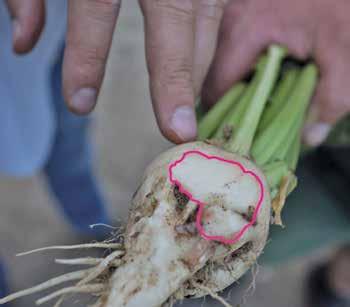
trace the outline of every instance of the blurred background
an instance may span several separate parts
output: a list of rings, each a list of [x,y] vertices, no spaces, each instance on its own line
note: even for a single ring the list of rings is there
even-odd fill
[[[98,167],[97,172],[107,196],[110,206],[109,210],[116,221],[125,221],[131,196],[138,185],[144,169],[155,156],[171,145],[161,136],[156,126],[149,96],[148,82],[144,56],[144,44],[142,20],[136,1],[125,1],[122,14],[119,20],[104,85],[96,111],[91,131],[97,150]],[[67,269],[52,262],[56,257],[77,257],[90,254],[87,252],[52,252],[19,258],[14,257],[16,253],[40,247],[58,244],[71,244],[81,242],[82,238],[75,235],[60,213],[56,204],[47,191],[46,183],[40,175],[32,179],[20,180],[1,178],[0,183],[1,206],[0,225],[0,238],[1,254],[7,266],[11,292],[32,286],[49,278],[62,273]],[[275,267],[259,266],[238,284],[224,294],[232,304],[254,307],[303,307],[303,287],[306,274],[314,263],[319,262],[328,255],[329,250],[315,250],[310,256],[293,259]],[[207,300],[185,301],[181,306],[220,306],[215,301]],[[34,306],[35,296],[22,299],[14,303],[13,307],[25,307]],[[83,297],[67,303],[63,306],[87,306]]]

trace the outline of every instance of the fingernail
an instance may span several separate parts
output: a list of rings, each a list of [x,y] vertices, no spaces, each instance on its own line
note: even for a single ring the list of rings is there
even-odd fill
[[[83,114],[86,114],[92,111],[96,103],[97,96],[97,92],[96,89],[92,88],[81,88],[75,92],[71,98],[70,102],[70,106],[75,112]]]
[[[318,122],[320,123],[315,123],[306,125],[304,129],[304,140],[306,144],[313,147],[318,146],[324,142],[328,136],[330,132],[331,128],[331,125],[326,123]]]
[[[196,138],[197,130],[196,123],[196,119],[194,111],[190,106],[181,106],[176,109],[172,117],[171,122],[171,128],[178,136],[180,138],[184,141],[194,140]]]
[[[22,32],[22,28],[19,22],[17,21],[19,20],[14,19],[12,23],[13,25],[13,39],[15,42],[19,39],[20,39]]]

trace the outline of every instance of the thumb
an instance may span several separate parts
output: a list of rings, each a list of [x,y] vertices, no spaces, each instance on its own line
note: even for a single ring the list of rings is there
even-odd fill
[[[350,77],[350,70],[343,64],[347,61],[342,61],[343,65],[334,65],[334,62],[328,69],[324,75],[322,75],[309,111],[308,121],[304,129],[303,138],[305,143],[310,146],[318,146],[326,140],[333,126],[350,111],[350,103],[348,99],[350,93],[350,89],[347,83]]]

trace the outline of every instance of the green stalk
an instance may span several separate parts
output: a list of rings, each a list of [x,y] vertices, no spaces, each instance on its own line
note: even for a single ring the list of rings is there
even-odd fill
[[[283,149],[280,147],[288,147],[286,144],[291,144],[294,137],[298,132],[303,121],[302,120],[309,102],[313,94],[317,79],[317,69],[315,65],[309,64],[303,69],[286,104],[282,111],[275,117],[265,130],[261,131],[254,141],[251,153],[258,165],[264,165],[281,158],[280,151]]]
[[[227,114],[232,108],[242,94],[246,86],[246,85],[242,83],[238,83],[238,84],[234,86],[213,106],[207,114],[205,114],[199,122],[198,129],[198,136],[199,140],[204,140],[210,138],[218,127]]]
[[[268,51],[266,66],[251,100],[240,122],[238,129],[233,134],[227,145],[227,150],[243,155],[248,155],[258,126],[261,115],[265,107],[266,103],[278,77],[282,61],[286,53],[284,48],[277,46],[271,46]]]
[[[240,98],[236,103],[232,109],[224,119],[214,135],[214,138],[220,140],[225,140],[225,129],[228,127],[235,131],[238,127],[241,119],[253,95],[266,65],[266,57],[264,56],[260,58],[260,59],[257,65],[257,69],[256,73],[253,78],[253,79],[247,87],[244,92]]]
[[[317,68],[311,64],[302,69],[296,68],[289,68],[283,75],[277,86],[275,86],[283,59],[286,54],[285,49],[277,46],[270,46],[267,55],[261,57],[256,67],[256,71],[249,85],[239,84],[231,89],[218,103],[215,107],[204,116],[199,124],[199,139],[216,138],[224,141],[224,145],[227,150],[243,155],[251,154],[257,164],[262,167],[272,191],[278,192],[283,181],[288,185],[288,194],[296,185],[296,178],[293,173],[298,161],[301,146],[300,135],[307,107],[315,88],[317,77]]]
[[[283,108],[290,94],[297,79],[300,69],[292,68],[283,73],[282,78],[277,85],[275,92],[272,95],[271,100],[263,114],[258,127],[258,131],[264,130],[268,125],[279,113]]]
[[[283,161],[277,161],[264,166],[263,169],[265,176],[269,185],[270,189],[278,188],[282,179],[290,173],[287,163]]]
[[[294,138],[294,139],[288,151],[288,153],[286,156],[285,160],[289,168],[293,171],[297,170],[296,169],[300,154],[301,150],[301,138],[300,131]]]
[[[304,114],[299,114],[299,115],[295,120],[291,128],[290,129],[288,136],[283,143],[280,144],[276,151],[276,153],[271,161],[276,160],[281,160],[285,161],[286,160],[288,155],[289,155],[289,150],[292,149],[293,143],[295,139],[295,138],[299,133],[300,129],[303,124],[304,120]]]

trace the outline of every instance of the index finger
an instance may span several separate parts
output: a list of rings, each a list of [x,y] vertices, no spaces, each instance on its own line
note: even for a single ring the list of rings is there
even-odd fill
[[[112,41],[114,30],[120,7],[121,0],[69,0],[68,5],[68,29],[63,67],[63,90],[66,102],[72,111],[76,113],[83,114],[89,113],[95,106],[97,98],[103,79],[108,55]]]
[[[195,139],[196,135],[196,122],[194,112],[194,102],[195,98],[193,80],[194,31],[195,21],[195,6],[192,0],[140,0],[140,4],[145,18],[146,44],[146,55],[150,79],[150,86],[152,101],[158,124],[163,135],[173,142],[179,143]]]

